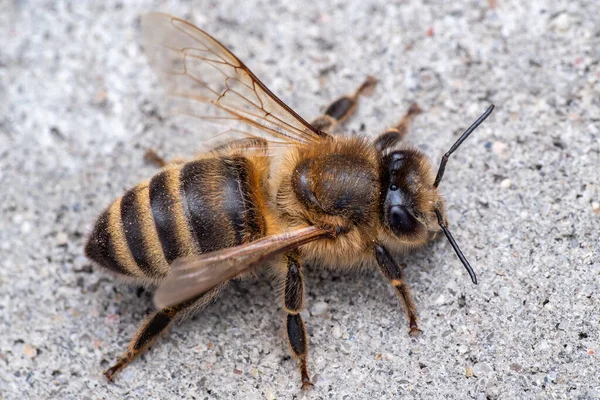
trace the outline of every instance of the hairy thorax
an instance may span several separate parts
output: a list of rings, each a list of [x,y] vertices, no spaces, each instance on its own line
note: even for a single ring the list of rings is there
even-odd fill
[[[301,250],[305,259],[322,264],[327,267],[350,267],[364,264],[370,256],[366,254],[377,234],[379,224],[377,211],[380,195],[380,162],[375,148],[366,140],[359,138],[337,138],[324,140],[318,144],[294,149],[285,159],[275,175],[274,199],[283,225],[293,227],[313,225],[333,229],[338,233],[336,239],[317,241],[303,246]]]

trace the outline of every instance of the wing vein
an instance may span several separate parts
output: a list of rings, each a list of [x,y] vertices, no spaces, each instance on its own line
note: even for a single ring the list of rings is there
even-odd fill
[[[167,85],[182,103],[188,100],[192,115],[197,102],[214,106],[219,111],[213,121],[219,119],[218,114],[225,113],[235,117],[230,119],[221,118],[220,122],[231,123],[232,132],[238,132],[236,125],[243,124],[249,125],[248,135],[263,139],[276,139],[283,140],[290,145],[315,142],[328,135],[314,128],[272,93],[236,56],[210,35],[186,21],[165,14],[153,13],[143,17],[142,24],[149,59],[159,72],[166,73]],[[186,106],[179,102],[176,107]],[[198,119],[210,120],[206,116]]]

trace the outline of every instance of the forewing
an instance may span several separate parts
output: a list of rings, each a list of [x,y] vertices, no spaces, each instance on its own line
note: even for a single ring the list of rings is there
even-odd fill
[[[279,99],[232,53],[211,36],[188,22],[166,14],[158,13],[152,13],[142,16],[142,28],[147,56],[150,62],[167,86],[168,93],[173,96],[174,101],[171,105],[175,112],[208,121],[226,125],[230,128],[227,132],[240,133],[244,135],[261,137],[287,144],[310,143],[327,134],[317,130],[292,110]],[[209,112],[201,104],[207,104],[212,106]]]
[[[332,236],[332,232],[314,226],[311,226],[276,235],[272,235],[253,242],[212,252],[178,259],[173,262],[170,273],[159,287],[154,296],[154,302],[157,308],[172,306],[193,298],[238,275],[243,272],[247,271],[273,256],[318,239]]]

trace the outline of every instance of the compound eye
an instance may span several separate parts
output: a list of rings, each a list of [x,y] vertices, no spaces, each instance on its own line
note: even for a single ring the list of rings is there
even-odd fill
[[[388,216],[389,220],[390,228],[397,234],[406,234],[414,232],[417,228],[419,223],[415,218],[404,206],[398,205],[394,205],[390,207]]]

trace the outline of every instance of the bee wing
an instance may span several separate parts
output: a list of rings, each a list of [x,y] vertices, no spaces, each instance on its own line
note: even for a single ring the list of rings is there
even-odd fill
[[[171,266],[171,272],[161,284],[154,295],[154,302],[158,309],[178,304],[195,297],[236,276],[252,268],[271,257],[315,240],[332,236],[332,232],[313,226],[309,226],[280,234],[268,236],[256,241],[203,254],[176,259]]]
[[[295,144],[313,142],[327,134],[317,130],[273,94],[237,57],[210,35],[184,20],[163,13],[151,13],[143,16],[141,22],[146,52],[150,63],[163,79],[169,93],[175,99],[174,108],[179,113],[208,121],[226,125],[231,128],[228,132],[235,132],[247,135],[277,139],[278,143]],[[200,102],[212,106],[211,111],[204,115]]]

